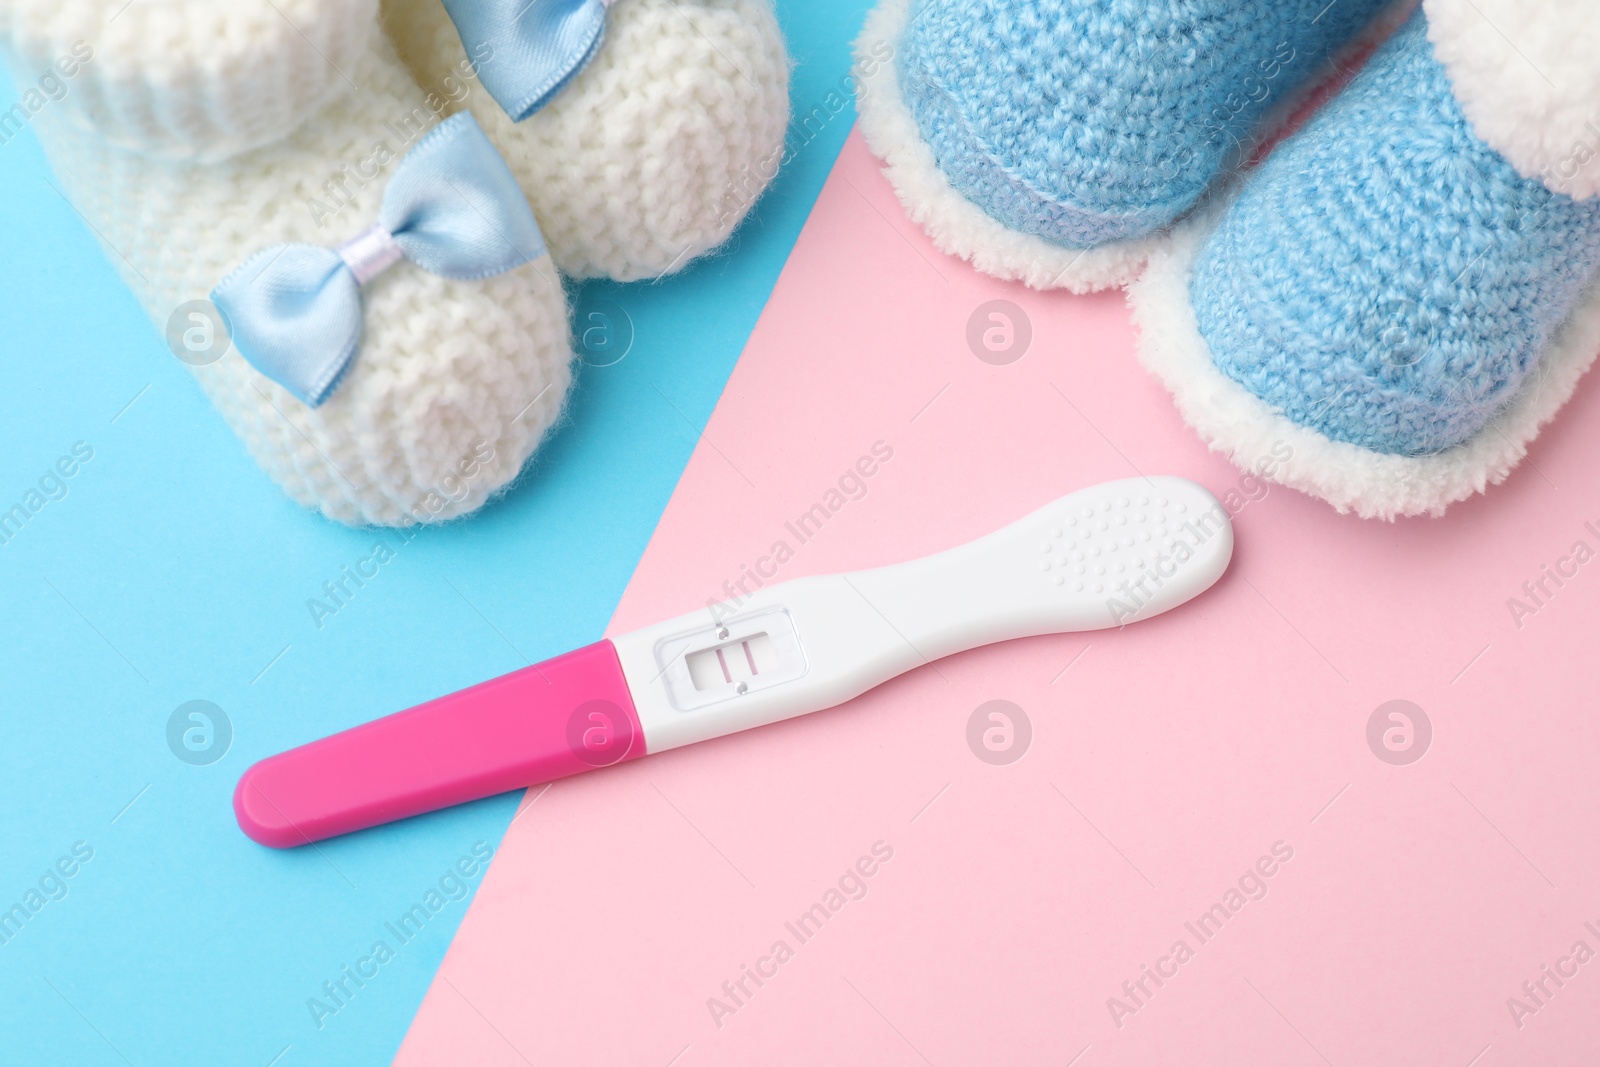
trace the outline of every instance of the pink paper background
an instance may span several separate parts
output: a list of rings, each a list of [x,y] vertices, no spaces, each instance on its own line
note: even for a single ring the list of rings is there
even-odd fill
[[[1600,952],[1600,869],[1595,831],[1600,560],[1587,565],[1518,629],[1506,601],[1581,538],[1600,550],[1600,468],[1600,388],[1592,377],[1508,483],[1436,521],[1364,522],[1280,487],[1242,508],[1231,573],[1185,609],[1115,632],[1040,638],[971,652],[909,674],[841,708],[530,791],[405,1042],[399,1064],[1116,1064],[1575,1065],[1600,1047],[1600,958],[1588,963],[1518,1029],[1505,1002],[1580,939]],[[851,137],[612,622],[616,633],[698,606],[767,550],[878,439],[895,455],[782,570],[780,578],[893,562],[980,535],[1076,487],[1142,472],[1188,475],[1221,494],[1242,484],[1239,470],[1204,449],[1132,356],[1133,333],[1119,293],[1083,298],[998,283],[937,252],[906,218],[858,137]],[[1365,742],[1368,715],[1395,697],[1416,701],[1433,722],[1432,749],[1409,767],[1381,763]],[[1008,367],[981,363],[966,344],[968,316],[994,297],[1021,305],[1034,329],[1028,354]],[[969,714],[996,697],[1021,705],[1033,724],[1032,748],[1008,767],[980,762],[965,741]],[[807,944],[784,929],[880,839],[895,855]],[[1184,929],[1279,840],[1295,854],[1208,944]],[[1183,937],[1195,955],[1118,1028],[1106,1002]],[[706,1003],[782,937],[796,953],[719,1028]]]

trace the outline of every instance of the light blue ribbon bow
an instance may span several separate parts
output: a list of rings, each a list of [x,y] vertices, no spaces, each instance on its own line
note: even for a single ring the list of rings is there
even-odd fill
[[[443,0],[485,88],[514,121],[521,121],[548,103],[590,62],[601,46],[608,8],[613,0]]]
[[[434,275],[460,280],[475,280],[506,272],[546,253],[537,222],[514,175],[469,112],[448,118],[422,138],[398,163],[382,197],[379,223],[334,249],[304,244],[281,244],[261,250],[224,277],[210,297],[228,321],[233,344],[252,365],[311,407],[319,406],[333,392],[353,362],[362,336],[362,287],[403,258]]]

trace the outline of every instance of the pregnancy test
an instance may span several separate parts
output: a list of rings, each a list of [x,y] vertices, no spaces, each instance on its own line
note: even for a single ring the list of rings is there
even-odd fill
[[[1072,493],[990,535],[935,555],[870,570],[792,580],[760,588],[734,608],[703,609],[583,648],[263,760],[246,770],[234,793],[234,809],[242,830],[255,841],[274,847],[295,846],[833,707],[919,665],[979,646],[1028,636],[1119,627],[1180,606],[1215,583],[1230,562],[1234,538],[1227,512],[1207,490],[1183,478],[1151,477],[1107,483]]]

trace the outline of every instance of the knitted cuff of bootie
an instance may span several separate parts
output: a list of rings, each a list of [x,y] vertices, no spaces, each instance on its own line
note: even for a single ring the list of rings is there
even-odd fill
[[[860,128],[908,210],[941,250],[967,258],[986,273],[1039,288],[1100,289],[1128,282],[1163,241],[1163,230],[1196,205],[1221,174],[1239,164],[1348,53],[1369,45],[1377,16],[1396,7],[1387,0],[1192,3],[1178,9],[1115,0],[1094,4],[1022,4],[1009,0],[881,0],[856,43]]]
[[[1509,4],[1447,0],[1414,16],[1339,96],[1271,154],[1231,198],[1188,224],[1130,291],[1144,361],[1170,388],[1184,417],[1213,448],[1268,477],[1370,518],[1434,513],[1505,478],[1570,394],[1600,347],[1600,133],[1587,127],[1589,108],[1600,107],[1599,18],[1576,0],[1547,4],[1536,17],[1510,18]],[[1500,16],[1503,34],[1475,23]]]
[[[590,61],[532,114],[516,122],[486,90],[496,63],[507,64],[510,47],[504,42],[479,42],[469,51],[439,0],[383,0],[383,17],[419,84],[474,114],[520,179],[562,274],[575,278],[654,279],[678,270],[728,239],[773,178],[785,156],[789,61],[771,0],[619,0],[606,9],[604,35]]]
[[[45,106],[67,113],[115,145],[161,156],[206,161],[224,159],[283,138],[333,96],[349,89],[349,75],[376,29],[376,0],[236,0],[215,4],[167,4],[113,0],[8,0],[0,6],[0,38],[7,40],[8,64],[19,79],[25,118],[14,107],[8,116],[22,122]]]

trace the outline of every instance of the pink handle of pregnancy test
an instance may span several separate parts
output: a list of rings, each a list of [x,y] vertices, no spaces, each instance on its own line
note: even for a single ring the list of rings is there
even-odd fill
[[[234,793],[234,810],[242,830],[258,843],[281,848],[295,846],[608,765],[645,754],[642,731],[616,651],[609,640],[603,641],[260,761],[244,772]]]

